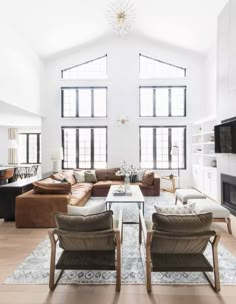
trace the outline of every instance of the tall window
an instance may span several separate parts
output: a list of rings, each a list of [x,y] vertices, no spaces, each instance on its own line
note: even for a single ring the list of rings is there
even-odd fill
[[[20,163],[32,164],[36,164],[41,163],[41,155],[40,151],[41,143],[41,134],[39,133],[21,133],[18,135],[19,143],[19,159]]]
[[[62,127],[62,140],[64,155],[63,168],[106,168],[107,162],[107,127]]]
[[[169,63],[153,58],[141,54],[139,55],[140,77],[143,78],[177,78],[186,77],[186,69],[182,67]]]
[[[186,86],[178,86],[174,87],[168,86],[160,87],[154,86],[156,87],[140,87],[140,116],[148,116],[152,117],[161,116],[167,117],[176,116],[186,116]]]
[[[100,57],[80,64],[70,67],[61,71],[63,80],[64,79],[97,79],[106,78],[107,76],[107,55]]]
[[[160,127],[154,126],[156,127],[140,127],[140,164],[141,168],[166,169],[186,169],[186,126],[170,126]],[[177,146],[178,153],[173,155],[172,152],[172,146]]]
[[[78,87],[76,88],[61,88],[62,106],[62,117],[106,117],[107,113],[107,87]]]

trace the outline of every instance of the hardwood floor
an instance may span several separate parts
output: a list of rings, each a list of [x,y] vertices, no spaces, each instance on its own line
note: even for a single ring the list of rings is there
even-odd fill
[[[91,304],[114,304],[118,303],[126,304],[130,304],[134,303],[139,304],[151,303],[176,304],[180,303],[203,304],[230,304],[236,302],[236,286],[222,286],[221,292],[217,295],[208,285],[200,286],[160,286],[154,285],[152,293],[147,295],[145,285],[122,285],[120,294],[115,292],[115,285],[103,286],[58,285],[54,292],[50,292],[47,285],[4,285],[3,282],[30,253],[45,236],[47,233],[47,229],[15,229],[15,222],[5,222],[0,219],[0,304],[44,304],[48,303],[53,304],[67,304],[82,303]],[[215,223],[214,228],[222,234],[221,241],[230,252],[236,256],[236,218],[232,216],[232,221],[233,237],[227,233],[226,224],[220,223]]]

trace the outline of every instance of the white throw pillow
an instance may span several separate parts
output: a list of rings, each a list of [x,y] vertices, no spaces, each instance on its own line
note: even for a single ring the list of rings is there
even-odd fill
[[[194,214],[195,212],[195,203],[191,203],[193,204],[190,204],[182,206],[176,206],[162,207],[155,205],[154,207],[156,211],[156,212],[164,214],[174,215],[189,214]]]
[[[82,171],[74,171],[74,175],[77,182],[78,183],[86,182],[85,181],[85,176],[84,171],[80,170]]]
[[[68,214],[78,215],[82,215],[86,216],[92,214],[100,213],[105,211],[105,202],[101,202],[103,203],[97,203],[93,205],[89,206],[82,206],[84,207],[68,205],[67,208]]]
[[[137,174],[136,181],[138,182],[142,182],[143,178],[144,175],[146,170],[140,169],[137,170]]]

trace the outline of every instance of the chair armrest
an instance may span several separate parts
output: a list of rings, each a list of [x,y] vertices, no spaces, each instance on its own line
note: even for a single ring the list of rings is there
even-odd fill
[[[209,241],[212,246],[212,247],[217,248],[220,238],[220,234],[218,233],[217,232],[213,238],[213,240],[209,239]]]
[[[146,246],[147,240],[148,233],[151,233],[152,235],[153,231],[148,229],[147,228],[143,214],[142,210],[140,210],[139,213],[139,224],[141,229],[140,233],[143,232],[143,235],[145,244]]]
[[[50,228],[49,230],[48,228],[48,233],[51,244],[53,247],[57,245],[56,244],[58,240],[58,238],[55,238],[56,232],[57,229],[55,228]]]

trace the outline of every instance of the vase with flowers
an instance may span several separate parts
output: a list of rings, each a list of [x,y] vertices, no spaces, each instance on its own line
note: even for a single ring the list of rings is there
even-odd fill
[[[117,176],[120,176],[124,177],[124,185],[125,191],[129,191],[130,189],[130,177],[135,174],[137,174],[137,169],[132,166],[134,165],[128,164],[124,161],[123,161],[121,166],[119,170],[116,173]]]

